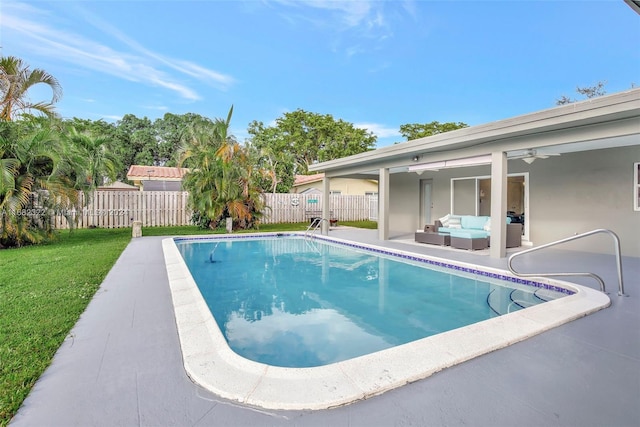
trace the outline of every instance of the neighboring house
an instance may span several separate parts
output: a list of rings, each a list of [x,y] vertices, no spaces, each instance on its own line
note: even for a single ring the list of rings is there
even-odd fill
[[[371,179],[357,179],[337,178],[331,180],[330,194],[347,195],[377,195],[378,191],[378,185],[377,180]],[[324,173],[310,175],[296,175],[294,183],[289,193],[306,194],[318,194],[322,193],[322,185],[324,178]]]
[[[122,182],[120,181],[116,181],[112,183],[107,185],[100,186],[95,189],[98,191],[137,191],[139,190],[137,186],[130,185]]]
[[[127,178],[137,187],[142,191],[182,191],[182,179],[189,169],[174,167],[146,166],[141,165],[131,165],[127,174]]]
[[[574,103],[486,124],[460,129],[310,166],[310,171],[324,172],[332,189],[334,180],[348,178],[379,180],[378,237],[382,240],[408,234],[447,214],[488,214],[492,217],[490,255],[495,258],[504,257],[506,253],[504,245],[493,242],[505,242],[507,212],[524,218],[524,244],[539,245],[603,227],[612,230],[620,237],[623,256],[640,257],[640,88],[627,91]],[[565,248],[612,254],[612,240],[604,236],[596,236],[566,244]]]

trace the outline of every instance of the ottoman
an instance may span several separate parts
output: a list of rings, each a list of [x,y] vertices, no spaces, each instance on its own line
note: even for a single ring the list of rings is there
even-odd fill
[[[416,242],[446,246],[450,246],[450,235],[446,233],[424,232],[416,232],[414,239]]]
[[[452,231],[450,234],[451,238],[450,241],[451,247],[469,250],[479,250],[488,248],[488,241],[486,232],[478,230],[462,230],[458,231]]]

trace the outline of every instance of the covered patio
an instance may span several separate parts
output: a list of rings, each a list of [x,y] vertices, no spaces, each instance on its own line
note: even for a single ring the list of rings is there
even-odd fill
[[[539,245],[598,228],[611,228],[620,236],[635,234],[640,213],[635,207],[638,189],[632,194],[634,172],[640,159],[640,88],[486,124],[457,130],[394,145],[348,157],[312,165],[309,170],[326,173],[322,190],[328,195],[331,178],[377,178],[379,185],[378,239],[387,240],[395,235],[414,231],[447,214],[465,214],[478,215],[482,208],[491,218],[491,258],[506,257],[506,232],[507,214],[511,209],[508,203],[508,179],[512,176],[522,176],[525,198],[521,204],[526,222],[524,239],[526,245]],[[638,240],[625,237],[622,244],[624,253],[640,257]],[[457,179],[475,180],[465,196],[461,184],[456,191]],[[598,251],[601,245],[595,244],[582,248]],[[491,182],[486,190],[479,187],[480,181]],[[330,206],[325,204],[324,217],[328,217]],[[486,192],[485,206],[480,205]]]
[[[612,291],[610,307],[526,340],[444,370],[430,377],[375,397],[346,406],[320,411],[270,411],[246,406],[222,399],[191,382],[184,370],[162,250],[162,237],[144,237],[132,240],[106,278],[93,300],[55,356],[52,364],[38,381],[11,424],[15,426],[212,425],[239,426],[391,426],[395,425],[502,426],[636,426],[640,421],[640,406],[636,404],[640,389],[640,284],[640,263],[638,258],[624,257],[623,264],[629,297],[618,297]],[[330,236],[372,244],[504,269],[507,261],[472,252],[454,251],[393,239],[379,240],[376,231],[339,227],[330,231]],[[612,256],[552,250],[524,260],[523,270],[542,264],[551,269],[583,269],[587,265],[612,284],[617,280]],[[581,285],[594,286],[592,280],[576,279]]]

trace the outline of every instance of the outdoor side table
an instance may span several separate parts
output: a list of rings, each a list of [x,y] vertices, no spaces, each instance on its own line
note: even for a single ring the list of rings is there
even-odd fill
[[[416,242],[446,246],[450,246],[450,235],[446,233],[421,232],[420,232],[415,232],[415,240]]]

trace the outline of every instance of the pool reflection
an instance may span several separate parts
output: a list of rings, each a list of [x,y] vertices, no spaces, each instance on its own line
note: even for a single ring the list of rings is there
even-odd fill
[[[244,239],[215,244],[210,242],[177,244],[219,327],[234,351],[246,358],[276,366],[307,367],[323,365],[381,350],[490,318],[499,314],[486,303],[488,295],[502,286],[488,283],[483,277],[464,277],[341,246],[308,241],[302,238]],[[496,308],[512,293],[499,291],[494,293]]]

